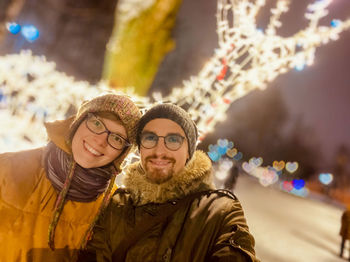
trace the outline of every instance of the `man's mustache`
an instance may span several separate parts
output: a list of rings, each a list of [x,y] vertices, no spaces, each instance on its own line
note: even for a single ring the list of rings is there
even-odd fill
[[[152,156],[147,156],[145,159],[145,161],[148,161],[154,159],[167,160],[171,162],[171,163],[175,163],[176,162],[174,158],[164,156],[160,158],[155,155],[150,155]]]

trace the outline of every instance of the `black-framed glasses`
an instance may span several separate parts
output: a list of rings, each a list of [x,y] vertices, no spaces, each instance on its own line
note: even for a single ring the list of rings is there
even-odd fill
[[[153,148],[158,144],[159,138],[163,138],[164,139],[164,143],[167,149],[174,151],[179,150],[182,145],[185,139],[186,138],[178,134],[169,134],[165,136],[159,136],[151,132],[145,132],[141,134],[141,138],[140,141],[143,148],[149,149]]]
[[[107,143],[113,148],[119,150],[121,150],[126,147],[130,146],[130,143],[124,138],[118,134],[112,132],[107,129],[102,120],[101,120],[95,115],[89,112],[86,121],[86,125],[89,130],[93,133],[99,135],[104,134],[102,133],[107,133]]]

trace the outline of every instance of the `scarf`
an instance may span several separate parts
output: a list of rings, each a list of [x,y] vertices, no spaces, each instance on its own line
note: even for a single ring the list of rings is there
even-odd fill
[[[111,166],[107,166],[96,168],[84,168],[77,164],[76,163],[74,173],[65,199],[81,202],[91,202],[97,199],[99,195],[105,191],[111,178],[113,170]],[[52,185],[58,192],[62,192],[66,178],[68,175],[74,161],[72,156],[58,147],[51,141],[46,148],[44,162],[46,174]]]

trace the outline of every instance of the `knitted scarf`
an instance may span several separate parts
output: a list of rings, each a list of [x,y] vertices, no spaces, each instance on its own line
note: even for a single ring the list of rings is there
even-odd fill
[[[97,199],[99,195],[105,191],[111,178],[113,171],[110,167],[88,168],[84,168],[77,164],[76,163],[74,173],[65,199],[81,202],[91,202]],[[72,167],[73,157],[58,147],[52,142],[47,145],[45,157],[45,168],[47,177],[58,192],[61,192],[64,186],[67,177]]]

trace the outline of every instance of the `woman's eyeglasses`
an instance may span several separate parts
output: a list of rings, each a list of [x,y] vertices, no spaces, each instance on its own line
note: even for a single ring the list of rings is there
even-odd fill
[[[91,113],[88,113],[88,115],[86,121],[86,125],[89,130],[93,133],[99,135],[104,133],[108,134],[107,138],[107,142],[110,146],[114,148],[114,149],[121,150],[126,147],[130,146],[130,143],[124,138],[118,134],[112,132],[107,129],[102,121],[98,117]]]

